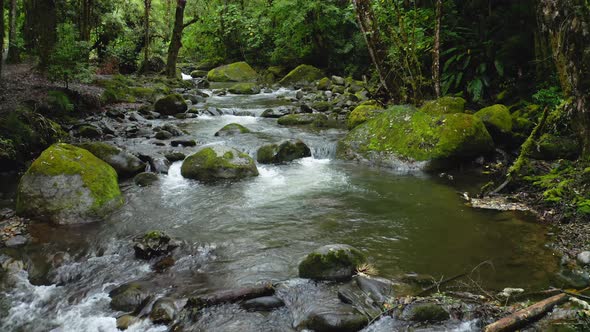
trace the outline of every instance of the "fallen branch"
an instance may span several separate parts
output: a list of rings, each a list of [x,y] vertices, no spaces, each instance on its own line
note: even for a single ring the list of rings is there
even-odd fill
[[[514,331],[540,318],[553,309],[553,307],[568,300],[569,296],[564,293],[556,295],[539,302],[524,309],[518,311],[493,323],[488,325],[484,328],[484,332],[497,332]]]
[[[460,278],[465,276],[468,274],[466,273],[462,273],[446,279],[445,279],[439,282],[436,282],[432,285],[421,291],[417,296],[422,296],[435,288],[439,288],[440,286]]]
[[[206,296],[190,298],[187,303],[187,306],[192,307],[199,307],[199,308],[217,305],[225,303],[233,303],[260,297],[274,295],[275,290],[272,284],[264,284],[255,286],[235,289],[217,292]]]

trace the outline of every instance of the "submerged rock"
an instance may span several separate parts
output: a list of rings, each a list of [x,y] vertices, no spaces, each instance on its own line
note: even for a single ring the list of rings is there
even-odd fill
[[[257,156],[257,162],[264,164],[276,164],[288,162],[298,159],[312,156],[311,155],[311,150],[305,143],[299,140],[289,140],[278,145],[276,144],[265,145],[258,149]]]
[[[344,244],[333,244],[324,246],[319,248],[307,255],[299,265],[299,277],[317,280],[328,280],[341,281],[351,279],[358,266],[366,262],[366,258],[359,250]]]
[[[244,95],[248,95],[259,94],[261,90],[259,86],[257,84],[253,83],[239,83],[232,86],[228,89],[228,92],[235,94]]]
[[[308,65],[300,65],[287,74],[284,78],[280,80],[279,84],[283,86],[290,86],[304,84],[309,84],[315,81],[319,80],[324,77],[324,76],[321,70],[315,67]]]
[[[177,241],[172,240],[168,235],[160,231],[150,231],[141,236],[135,238],[133,248],[137,258],[148,260],[152,258],[169,254],[180,245]]]
[[[213,82],[244,82],[255,81],[257,77],[257,73],[250,65],[245,62],[237,62],[230,64],[226,65],[215,68],[209,71],[207,75],[208,81]]]
[[[255,176],[258,176],[258,170],[254,161],[250,156],[232,148],[220,145],[206,147],[191,155],[184,160],[181,169],[182,177],[198,180],[205,182],[212,182],[227,179],[238,179]]]
[[[367,161],[380,166],[396,167],[400,161],[419,162],[424,162],[432,169],[439,169],[447,167],[464,159],[474,158],[492,151],[494,146],[490,135],[480,119],[471,115],[458,113],[433,116],[407,108],[395,107],[353,129],[344,139],[340,141],[337,150],[338,156],[343,159]]]
[[[235,135],[240,134],[250,133],[251,131],[247,128],[239,124],[235,123],[232,123],[225,126],[215,133],[215,136],[231,136]]]
[[[163,115],[174,115],[179,113],[183,113],[187,111],[188,107],[181,95],[177,94],[172,94],[165,97],[161,98],[157,100],[154,106],[155,107],[155,111]]]
[[[53,145],[42,153],[22,177],[18,188],[17,199],[17,211],[19,215],[45,220],[58,224],[70,224],[85,223],[95,221],[105,216],[123,204],[123,199],[118,184],[116,171],[109,165],[86,150],[67,144],[59,143]]]
[[[459,113],[463,113],[465,110],[465,106],[466,100],[460,97],[443,97],[436,100],[426,102],[419,110],[423,112],[432,115],[437,115]]]
[[[137,157],[128,152],[108,143],[98,142],[89,142],[80,144],[78,146],[89,151],[94,155],[107,163],[114,168],[118,175],[123,178],[132,176],[146,169],[146,164]]]
[[[133,179],[135,184],[141,187],[146,187],[151,185],[160,180],[157,174],[149,172],[143,172],[138,174]]]
[[[146,305],[153,293],[150,285],[144,282],[129,282],[131,283],[124,284],[112,290],[109,294],[111,301],[110,305],[112,309],[119,311],[130,312],[135,311]]]

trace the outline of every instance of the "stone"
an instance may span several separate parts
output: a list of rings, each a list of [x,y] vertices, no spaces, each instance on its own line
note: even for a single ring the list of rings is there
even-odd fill
[[[225,126],[215,133],[214,136],[220,137],[231,136],[242,134],[251,133],[251,131],[247,128],[239,124],[235,123],[232,123]]]
[[[79,128],[78,129],[78,136],[86,138],[98,138],[102,136],[102,131],[98,128],[94,126],[90,125],[84,125]]]
[[[402,314],[402,317],[406,320],[423,323],[427,322],[434,323],[444,321],[450,318],[449,314],[441,305],[434,303],[414,303],[414,304],[407,305]]]
[[[126,312],[133,312],[144,306],[150,299],[153,293],[149,284],[142,282],[131,282],[122,285],[109,292],[109,296],[111,299],[110,307],[115,310]]]
[[[302,322],[298,328],[304,327],[317,332],[356,332],[361,330],[368,322],[368,318],[360,313],[350,305],[342,305],[337,308],[332,308],[325,310],[318,309],[309,314],[306,320]]]
[[[230,87],[228,90],[229,93],[243,95],[250,95],[259,94],[261,90],[259,86],[257,84],[253,83],[239,83]]]
[[[171,323],[174,319],[176,315],[178,310],[174,300],[170,298],[160,298],[153,304],[152,309],[149,315],[151,321],[156,324],[167,324]]]
[[[165,154],[165,158],[171,162],[181,161],[185,159],[186,157],[187,156],[183,153],[178,151],[172,151],[174,152],[169,152]]]
[[[209,71],[207,75],[208,81],[213,82],[254,82],[257,78],[257,73],[250,65],[245,62],[238,62],[226,65],[215,68]]]
[[[332,86],[332,83],[330,79],[326,77],[323,78],[318,81],[318,82],[317,86],[318,90],[324,90],[322,91],[330,90]]]
[[[120,178],[127,178],[145,170],[146,164],[137,157],[128,152],[108,143],[98,142],[85,142],[77,145],[80,147],[87,150],[100,159],[107,163],[114,168]]]
[[[590,251],[582,251],[584,252],[580,252],[577,256],[577,260],[579,264],[584,265],[590,265]]]
[[[70,224],[85,223],[100,220],[123,204],[123,199],[118,184],[116,171],[109,165],[86,150],[67,144],[59,143],[53,145],[43,152],[33,163],[21,179],[17,194],[17,206],[16,210],[18,215],[49,221],[56,224]]]
[[[266,109],[261,115],[261,117],[266,118],[279,118],[289,114],[289,111],[286,109]]]
[[[358,266],[366,262],[366,258],[359,250],[344,244],[334,244],[321,247],[315,250],[304,258],[299,265],[299,276],[303,278],[307,278],[315,280],[320,280],[341,281],[350,280],[355,273]]]
[[[327,116],[323,114],[315,113],[306,113],[302,114],[292,114],[286,115],[278,119],[278,125],[289,126],[312,125],[316,127],[321,127],[325,126],[328,120]]]
[[[221,145],[216,145],[203,148],[185,159],[181,168],[181,173],[183,177],[211,183],[220,180],[235,179],[240,179],[259,175],[258,170],[254,161],[251,157],[235,149]]]
[[[348,115],[347,120],[347,125],[348,129],[353,129],[359,125],[365,122],[374,118],[385,110],[380,106],[378,105],[364,104],[358,106]]]
[[[305,84],[309,84],[320,79],[324,77],[324,76],[321,70],[312,66],[308,65],[300,65],[287,74],[287,75],[280,80],[279,84],[283,86],[291,86]]]
[[[206,77],[208,73],[208,71],[204,70],[195,70],[191,72],[190,75],[193,78],[199,78]]]
[[[160,231],[150,231],[134,239],[133,249],[137,258],[148,260],[155,257],[166,255],[170,253],[179,246],[178,242],[173,240],[166,234]]]
[[[499,104],[484,108],[474,114],[474,116],[480,118],[495,141],[500,142],[510,140],[513,125],[512,122],[512,117],[507,107],[503,105]]]
[[[185,139],[181,140],[172,140],[171,142],[171,146],[176,147],[180,146],[185,147],[192,147],[197,145],[197,143],[195,140],[189,139]]]
[[[161,98],[157,100],[154,106],[155,111],[163,115],[168,115],[172,116],[179,113],[183,113],[188,110],[188,106],[182,96],[178,94],[171,94]]]
[[[160,130],[155,134],[155,138],[161,140],[167,140],[173,137],[173,135],[169,132],[165,130]]]
[[[126,330],[131,326],[140,322],[142,321],[137,317],[132,315],[125,314],[117,318],[116,323],[117,328],[120,330]]]
[[[279,298],[275,296],[263,296],[265,297],[260,297],[248,300],[242,303],[242,307],[247,310],[252,311],[271,311],[278,308],[285,306],[285,303]]]
[[[465,110],[465,106],[466,100],[460,97],[443,97],[436,100],[431,101],[427,101],[419,110],[423,112],[432,115],[437,115],[459,113],[463,113]]]
[[[343,77],[337,76],[332,76],[331,79],[333,84],[341,86],[344,86],[345,84],[345,79]]]
[[[311,150],[305,143],[299,140],[290,140],[277,144],[266,145],[258,149],[257,156],[257,161],[262,164],[278,164],[292,161],[294,160],[311,156]]]
[[[149,172],[143,172],[138,174],[133,179],[135,184],[141,187],[146,187],[151,185],[160,180],[157,174]]]

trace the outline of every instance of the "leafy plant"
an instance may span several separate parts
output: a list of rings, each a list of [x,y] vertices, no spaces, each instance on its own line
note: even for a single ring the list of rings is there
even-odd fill
[[[49,78],[54,81],[62,81],[67,89],[69,89],[69,83],[74,80],[87,81],[91,78],[91,73],[88,61],[88,55],[89,51],[88,42],[77,41],[77,32],[72,24],[65,23],[58,26],[57,30],[58,34],[58,40],[51,56],[51,63],[48,69]]]
[[[536,92],[532,97],[534,102],[538,104],[543,107],[555,108],[562,103],[563,99],[563,95],[560,88],[556,86],[552,86],[550,87],[541,89]]]

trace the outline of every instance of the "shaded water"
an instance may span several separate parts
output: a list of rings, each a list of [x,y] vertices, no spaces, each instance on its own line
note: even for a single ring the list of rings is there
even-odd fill
[[[205,116],[187,120],[170,120],[187,130],[191,137],[203,144],[227,144],[253,155],[260,145],[298,137],[310,146],[314,156],[284,165],[258,165],[261,176],[234,183],[207,185],[180,177],[180,162],[173,164],[168,175],[161,175],[161,181],[152,187],[140,188],[127,181],[121,185],[128,203],[102,224],[63,228],[36,224],[32,233],[40,240],[23,251],[6,251],[39,270],[50,269],[46,257],[67,252],[62,265],[37,282],[46,286],[32,286],[26,277],[35,278],[35,269],[12,275],[3,282],[4,299],[0,306],[0,326],[7,330],[46,331],[114,331],[116,313],[109,308],[108,290],[125,282],[139,279],[151,281],[162,295],[169,294],[177,298],[264,281],[284,281],[297,276],[297,264],[306,253],[320,246],[335,243],[349,244],[365,252],[384,278],[397,278],[409,272],[432,275],[437,279],[469,271],[485,260],[492,263],[480,268],[475,276],[485,288],[521,287],[533,289],[548,286],[557,263],[549,250],[544,248],[546,229],[525,216],[513,213],[476,210],[466,207],[457,191],[476,188],[478,179],[464,176],[452,182],[418,172],[392,172],[334,160],[335,144],[346,132],[338,129],[310,130],[277,126],[276,120],[250,116],[223,115],[219,117]],[[151,271],[149,264],[134,258],[131,243],[132,237],[155,228],[187,242],[179,259],[170,271],[159,274]],[[268,323],[266,330],[285,330],[295,318],[285,310],[280,310],[269,317],[245,313],[229,305],[210,310],[200,328],[213,331],[253,331]],[[268,107],[282,108],[290,103],[276,96],[293,96],[293,91],[281,90],[270,95],[211,97],[208,105],[218,107],[229,113],[246,110],[258,115]],[[228,123],[240,123],[255,132],[228,138],[213,137],[215,132]],[[286,298],[305,289],[308,295],[318,291],[302,280],[299,285],[286,291]],[[131,331],[160,331],[165,329],[144,323]],[[149,150],[150,145],[137,141],[134,148]],[[165,121],[153,121],[157,125]]]

